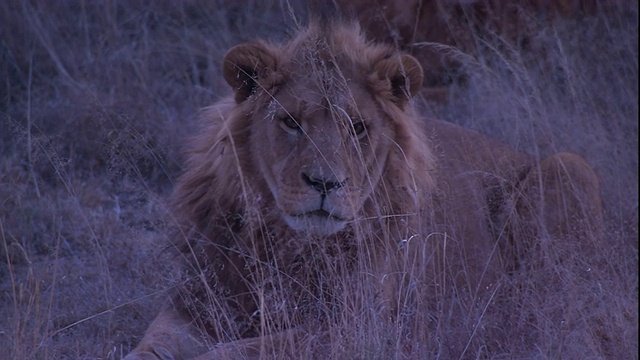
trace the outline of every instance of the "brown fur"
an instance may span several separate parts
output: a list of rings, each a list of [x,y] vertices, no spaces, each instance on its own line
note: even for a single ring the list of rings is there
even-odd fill
[[[554,238],[576,233],[573,225],[583,220],[595,225],[599,211],[598,180],[589,166],[576,155],[557,155],[536,165],[534,158],[471,131],[434,120],[421,119],[414,112],[410,97],[421,88],[423,73],[415,58],[397,53],[391,47],[366,43],[355,25],[312,24],[287,43],[278,45],[262,42],[240,45],[230,50],[224,60],[223,75],[236,94],[203,111],[205,127],[189,153],[185,173],[177,183],[174,195],[176,215],[182,226],[179,240],[189,266],[189,278],[172,302],[152,324],[140,344],[127,359],[214,357],[258,356],[265,353],[277,354],[290,343],[326,344],[325,328],[348,302],[352,308],[371,306],[392,319],[406,300],[401,290],[409,281],[407,275],[418,274],[427,292],[447,294],[449,282],[471,293],[493,286],[504,270],[516,271],[530,245],[513,247],[520,222],[534,222],[540,208]],[[373,292],[354,296],[350,290],[364,281],[371,281]],[[588,204],[573,222],[574,208]],[[552,197],[537,196],[549,186]]]

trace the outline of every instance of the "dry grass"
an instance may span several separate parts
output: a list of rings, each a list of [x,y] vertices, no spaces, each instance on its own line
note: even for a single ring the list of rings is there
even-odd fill
[[[164,200],[181,168],[180,151],[188,134],[196,131],[195,111],[230,92],[220,75],[220,59],[231,45],[257,36],[281,39],[293,22],[287,9],[256,2],[162,2],[147,4],[141,1],[87,2],[10,1],[0,4],[0,207],[0,347],[7,359],[119,358],[137,343],[176,279],[171,254],[164,251],[169,218]],[[426,112],[491,135],[527,152],[543,155],[562,149],[577,152],[594,164],[602,178],[608,228],[605,239],[592,239],[595,245],[550,250],[562,254],[565,265],[513,276],[514,285],[492,297],[500,306],[470,308],[461,300],[429,308],[415,300],[402,315],[414,332],[424,332],[421,354],[434,358],[637,358],[638,344],[638,101],[638,6],[576,20],[560,20],[532,37],[535,51],[523,52],[500,43],[500,39],[476,39],[485,46],[473,57],[458,53],[470,77],[467,86],[453,89],[448,105],[423,104]],[[335,327],[332,336],[343,341],[334,350],[337,357],[357,354],[363,358],[390,358],[388,342],[398,342],[397,335],[375,316],[345,311],[337,324],[366,324],[357,328]]]

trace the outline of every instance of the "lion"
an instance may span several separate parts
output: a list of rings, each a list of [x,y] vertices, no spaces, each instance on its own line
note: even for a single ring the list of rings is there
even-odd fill
[[[175,295],[149,327],[142,341],[125,359],[150,359],[308,357],[324,352],[336,336],[330,332],[331,326],[351,315],[356,322],[367,317],[396,328],[409,303],[426,312],[415,293],[472,295],[491,290],[503,275],[534,264],[526,256],[539,236],[560,239],[598,230],[601,225],[601,206],[598,177],[584,159],[572,153],[557,153],[541,161],[473,131],[418,115],[413,99],[422,87],[423,71],[418,61],[388,45],[367,42],[357,24],[337,21],[312,22],[288,41],[280,44],[258,41],[238,45],[229,50],[223,61],[223,75],[234,94],[201,112],[205,126],[190,148],[184,174],[178,179],[172,199],[180,227],[175,238],[187,263],[186,276]],[[400,351],[411,351],[399,344]]]

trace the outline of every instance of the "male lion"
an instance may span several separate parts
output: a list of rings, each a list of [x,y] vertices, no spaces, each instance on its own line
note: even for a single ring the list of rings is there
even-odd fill
[[[206,126],[190,151],[184,175],[179,179],[174,194],[175,212],[181,226],[178,238],[188,264],[187,277],[172,301],[151,324],[140,344],[126,359],[297,357],[330,356],[329,344],[342,341],[337,324],[351,321],[360,332],[379,326],[397,337],[421,336],[410,324],[409,308],[427,311],[422,302],[431,295],[477,298],[500,282],[500,275],[534,264],[526,259],[537,238],[563,239],[600,228],[599,180],[589,165],[577,155],[560,153],[541,161],[469,130],[416,115],[411,98],[420,90],[424,74],[417,60],[386,45],[367,43],[355,24],[313,22],[284,45],[259,42],[237,45],[225,55],[223,74],[235,95],[202,111]],[[391,350],[411,353],[411,347],[390,341]]]

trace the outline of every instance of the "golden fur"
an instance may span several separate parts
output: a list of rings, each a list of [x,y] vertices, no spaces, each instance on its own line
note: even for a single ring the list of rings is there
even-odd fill
[[[388,316],[395,316],[403,295],[398,295],[409,274],[420,272],[426,288],[440,294],[449,281],[469,289],[490,288],[503,270],[514,271],[520,264],[528,246],[512,246],[516,235],[541,214],[546,217],[549,233],[559,236],[575,231],[570,213],[595,224],[599,212],[598,179],[583,159],[571,154],[558,154],[542,162],[474,132],[434,120],[423,119],[414,113],[411,97],[421,88],[423,73],[415,58],[397,53],[391,47],[367,43],[355,25],[313,24],[282,45],[259,42],[240,45],[230,50],[224,60],[223,73],[235,96],[202,111],[205,127],[189,153],[185,173],[177,183],[173,199],[180,228],[181,249],[188,260],[188,279],[170,304],[151,325],[142,342],[126,359],[191,358],[202,354],[209,357],[258,356],[266,351],[278,352],[283,341],[301,341],[311,328],[321,328],[345,306],[372,306]],[[371,291],[372,303],[364,295],[350,298],[352,286],[366,280],[379,285]],[[535,197],[541,188],[556,190],[550,198]],[[588,200],[573,194],[587,194]]]

